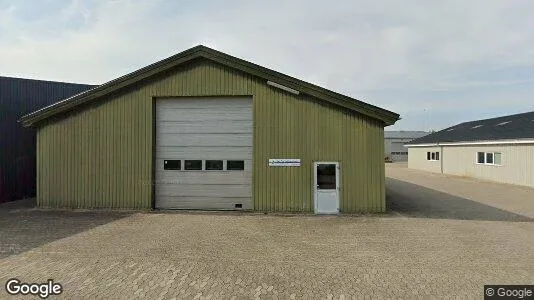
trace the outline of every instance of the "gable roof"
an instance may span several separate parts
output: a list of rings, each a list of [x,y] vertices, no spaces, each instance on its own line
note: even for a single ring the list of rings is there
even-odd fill
[[[398,131],[385,131],[384,134],[385,139],[413,139],[422,137],[429,134],[429,132],[423,131],[407,131],[402,130]]]
[[[432,144],[458,142],[481,142],[490,141],[534,139],[534,111],[525,113],[461,123],[423,137],[411,141],[406,145]]]
[[[51,117],[70,110],[76,107],[155,75],[196,59],[204,58],[258,77],[263,79],[277,83],[303,93],[360,113],[382,121],[387,125],[393,125],[399,118],[398,114],[363,102],[289,76],[215,50],[205,46],[199,45],[118,78],[49,106],[24,116],[20,119],[24,126],[31,126]]]

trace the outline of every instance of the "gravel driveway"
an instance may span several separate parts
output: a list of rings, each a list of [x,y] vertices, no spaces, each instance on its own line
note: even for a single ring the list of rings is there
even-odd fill
[[[162,214],[140,213],[113,221],[0,260],[0,282],[6,282],[8,278],[16,277],[25,282],[44,282],[50,277],[64,286],[64,293],[58,298],[117,299],[148,298],[152,299],[191,298],[204,299],[237,298],[327,298],[344,299],[367,296],[378,298],[449,297],[466,298],[481,297],[483,284],[494,283],[524,284],[533,282],[534,222],[516,222],[447,220],[425,218],[379,217],[319,217],[303,216],[291,217],[252,215],[197,214]],[[0,299],[8,296],[3,290]],[[54,228],[42,228],[46,232]]]
[[[437,211],[431,207],[416,215],[414,209],[422,205],[400,206],[403,210],[384,215],[325,217],[300,215],[284,216],[243,213],[191,213],[52,212],[23,208],[0,206],[0,247],[13,248],[0,256],[0,287],[13,276],[25,282],[44,282],[50,278],[63,285],[64,292],[56,298],[74,299],[130,299],[134,298],[165,299],[224,299],[329,298],[342,299],[370,297],[375,298],[482,298],[483,284],[532,284],[534,280],[534,223],[525,216],[500,208],[493,210],[483,203],[482,214],[478,212],[480,202],[471,200],[472,209],[467,213]],[[409,199],[396,200],[406,185],[388,179],[388,189],[392,203],[406,203]],[[432,191],[416,190],[426,196],[414,202],[420,202],[436,195]],[[8,296],[4,289],[0,288],[0,299]],[[451,201],[441,194],[442,201]]]

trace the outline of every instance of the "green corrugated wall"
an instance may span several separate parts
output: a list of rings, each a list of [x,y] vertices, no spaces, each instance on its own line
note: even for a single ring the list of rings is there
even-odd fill
[[[38,175],[38,205],[42,207],[97,208],[152,208],[153,97],[183,96],[252,95],[254,108],[254,191],[253,191],[255,210],[313,212],[313,161],[339,161],[341,172],[341,212],[385,211],[385,198],[383,148],[383,122],[327,104],[323,101],[304,95],[294,95],[269,86],[263,80],[203,59],[145,81],[70,113],[59,119],[46,121],[39,126],[37,143],[38,151],[37,163]],[[301,158],[302,167],[267,167],[268,158]]]

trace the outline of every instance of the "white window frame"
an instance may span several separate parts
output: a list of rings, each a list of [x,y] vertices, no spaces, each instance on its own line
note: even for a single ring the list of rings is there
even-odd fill
[[[439,151],[427,151],[426,156],[427,154],[427,162],[428,161],[433,161],[433,162],[441,160],[440,159],[439,155],[440,156],[441,156]],[[429,158],[428,153],[430,153],[430,159],[428,159]],[[434,158],[432,158],[432,154],[434,154]]]
[[[495,152],[491,151],[487,152],[483,151],[478,151],[476,152],[475,153],[475,164],[479,165],[498,166],[502,166],[502,159],[503,155],[502,152],[498,152],[498,151]],[[482,163],[478,162],[478,154],[480,153],[484,153],[484,163]],[[495,154],[500,154],[501,158],[501,162],[500,164],[496,164],[495,161]],[[491,153],[493,157],[493,163],[487,163],[487,154],[488,154]]]

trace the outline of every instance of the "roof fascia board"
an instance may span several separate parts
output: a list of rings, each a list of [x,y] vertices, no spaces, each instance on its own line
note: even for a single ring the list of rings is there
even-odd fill
[[[439,146],[439,144],[435,143],[429,143],[425,144],[412,144],[402,145],[407,148],[414,147],[432,147]]]
[[[413,147],[424,147],[447,146],[451,146],[474,145],[492,145],[515,144],[534,144],[534,139],[526,139],[522,140],[506,140],[484,141],[461,142],[453,142],[433,143],[421,144],[403,145],[408,148]]]

